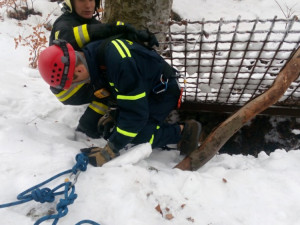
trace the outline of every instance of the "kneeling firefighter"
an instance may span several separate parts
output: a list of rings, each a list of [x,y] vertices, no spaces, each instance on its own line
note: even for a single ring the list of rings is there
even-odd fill
[[[90,83],[94,85],[99,89],[105,88],[110,94],[109,98],[113,98],[117,106],[116,125],[104,148],[90,148],[81,150],[88,155],[90,163],[95,166],[101,166],[106,162],[119,155],[119,151],[129,143],[136,144],[150,142],[154,148],[177,143],[181,153],[188,154],[197,148],[201,129],[201,125],[193,119],[182,124],[168,124],[164,122],[169,113],[176,108],[180,94],[180,89],[176,77],[176,71],[167,64],[164,59],[154,51],[150,50],[139,44],[125,39],[108,39],[89,43],[81,50],[84,52],[74,51],[73,47],[64,41],[58,40],[51,46],[44,50],[40,55],[38,63],[38,67],[41,75],[48,84],[53,87],[67,89],[72,85],[89,80]]]
[[[96,19],[100,5],[100,0],[65,0],[59,2],[62,7],[63,14],[57,18],[53,25],[50,37],[49,44],[53,46],[53,41],[57,39],[62,39],[70,43],[75,50],[81,50],[81,48],[89,42],[110,37],[116,35],[125,37],[131,40],[139,41],[150,47],[158,44],[155,35],[146,30],[137,30],[131,25],[119,21],[111,24],[105,24]],[[88,104],[88,106],[80,119],[76,130],[84,133],[88,136],[94,138],[103,137],[103,130],[97,130],[97,121],[108,111],[108,102],[105,100],[94,94],[96,90],[94,86],[89,83],[81,83],[77,85],[72,85],[69,89],[63,90],[51,86],[50,89],[60,102],[66,105],[77,105]]]

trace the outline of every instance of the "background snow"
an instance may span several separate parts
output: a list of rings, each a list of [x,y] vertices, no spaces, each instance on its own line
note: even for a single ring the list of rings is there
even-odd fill
[[[130,158],[126,152],[122,151],[121,166],[113,165],[100,168],[89,167],[87,172],[81,174],[76,185],[77,200],[70,206],[68,215],[60,220],[58,224],[72,225],[83,219],[91,219],[103,225],[147,225],[158,224],[241,225],[295,225],[300,224],[299,212],[300,208],[300,153],[298,149],[287,152],[280,148],[268,156],[262,151],[258,157],[237,155],[231,156],[224,154],[216,156],[198,171],[191,172],[172,169],[182,158],[177,150],[169,151],[152,150],[146,145],[142,145],[130,152]],[[0,24],[0,63],[1,67],[0,80],[0,204],[14,201],[18,193],[60,172],[72,168],[80,148],[93,145],[104,146],[105,140],[92,140],[74,133],[78,119],[84,110],[84,106],[64,106],[56,100],[40,77],[38,71],[28,68],[28,49],[22,47],[14,48],[13,38],[20,34],[25,36],[30,33],[30,28],[27,24],[37,24],[42,18],[38,16],[32,16],[18,26],[18,21],[6,18],[4,10],[1,9],[2,20]],[[259,16],[265,18],[272,18],[276,15],[284,17],[274,1],[268,0],[213,0],[209,1],[195,0],[174,0],[174,9],[184,17],[192,20],[225,18],[234,20],[240,13],[244,19]],[[11,225],[18,224],[26,225],[33,224],[38,217],[48,212],[55,204],[42,204],[32,202],[22,205],[0,210],[0,218],[1,224]],[[59,16],[59,10],[56,3],[51,3],[46,0],[34,1],[34,6],[45,16],[54,9],[55,14]],[[169,212],[175,217],[170,221],[164,217]],[[164,216],[154,209],[159,204]],[[296,5],[296,1],[288,0],[287,5]],[[53,186],[64,181],[59,179]],[[294,7],[299,11],[299,4]],[[50,22],[56,18],[54,14]],[[36,208],[35,213],[31,208]]]

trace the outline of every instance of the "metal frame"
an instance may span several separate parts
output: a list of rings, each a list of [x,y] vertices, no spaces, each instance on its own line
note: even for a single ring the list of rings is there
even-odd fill
[[[165,47],[161,53],[165,59],[183,75],[179,80],[182,86],[186,86],[183,97],[183,109],[194,111],[213,111],[230,112],[234,111],[242,106],[247,102],[264,92],[271,86],[277,75],[284,66],[300,43],[300,22],[297,17],[289,19],[279,19],[275,17],[272,19],[262,20],[258,19],[254,20],[243,20],[239,17],[235,20],[203,21],[179,21],[181,22],[170,21],[166,41],[160,44]],[[266,114],[274,114],[300,116],[300,78],[298,78],[289,88],[282,98],[272,107],[264,112]]]

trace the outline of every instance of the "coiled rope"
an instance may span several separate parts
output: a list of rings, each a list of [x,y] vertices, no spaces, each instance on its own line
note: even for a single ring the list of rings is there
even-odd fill
[[[56,225],[59,219],[65,216],[68,212],[68,206],[72,204],[77,197],[77,194],[75,194],[75,184],[80,173],[87,170],[88,158],[85,154],[81,153],[76,155],[76,163],[73,168],[60,173],[44,181],[39,184],[32,187],[21,193],[17,197],[18,201],[16,201],[0,205],[0,209],[17,205],[22,204],[28,202],[32,200],[42,203],[49,202],[49,203],[54,202],[55,196],[64,194],[64,198],[60,199],[58,204],[56,206],[57,214],[47,215],[41,218],[34,223],[34,225],[38,225],[47,220],[54,219],[52,225]],[[70,179],[66,179],[65,182],[52,189],[48,188],[44,188],[40,189],[40,187],[66,174],[71,174],[70,177],[74,176],[72,183]],[[101,225],[91,220],[83,220],[74,225],[88,224],[95,225]]]

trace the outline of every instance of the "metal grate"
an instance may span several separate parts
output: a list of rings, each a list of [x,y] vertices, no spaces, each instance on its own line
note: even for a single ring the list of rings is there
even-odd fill
[[[269,20],[242,20],[240,17],[235,20],[204,21],[206,20],[192,22],[184,21],[178,22],[170,21],[166,42],[160,43],[165,47],[162,54],[169,63],[176,68],[186,77],[186,87],[183,98],[185,105],[192,103],[200,105],[201,110],[217,108],[221,111],[232,111],[264,92],[271,86],[274,80],[293,52],[300,45],[300,21],[295,17],[291,19],[278,19],[275,17]],[[294,82],[293,82],[282,98],[275,104],[282,108],[300,110],[300,77]],[[180,83],[184,86],[184,80],[180,78]],[[221,105],[226,107],[219,108]]]

